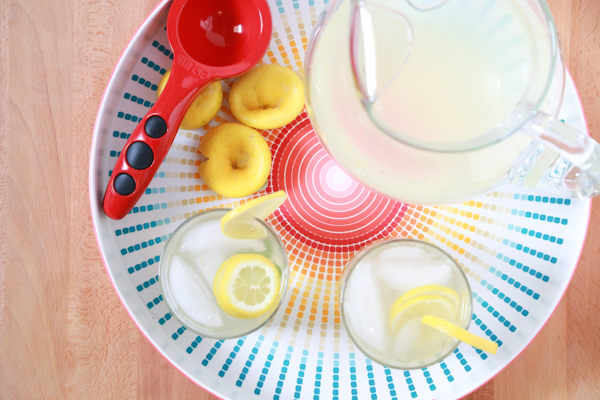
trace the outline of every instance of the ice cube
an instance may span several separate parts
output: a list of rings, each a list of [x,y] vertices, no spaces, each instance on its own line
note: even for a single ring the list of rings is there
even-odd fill
[[[220,266],[225,262],[226,258],[222,253],[218,252],[209,252],[198,255],[192,256],[193,264],[199,272],[207,286],[211,288],[213,284],[214,278]]]
[[[376,275],[389,287],[400,292],[404,292],[423,285],[436,284],[444,286],[448,286],[452,275],[452,266],[449,261],[437,259],[425,258],[413,258],[411,259],[382,262],[374,268]]]
[[[208,286],[200,276],[193,271],[193,267],[185,263],[181,258],[174,256],[171,261],[169,273],[169,282],[172,294],[179,308],[192,319],[203,325],[216,328],[223,325],[220,309],[212,293],[212,288]]]
[[[217,254],[223,254],[232,255],[246,252],[259,253],[266,251],[266,246],[262,240],[248,239],[234,239],[226,237],[221,231],[220,220],[216,219],[188,228],[180,242],[180,250],[197,256],[202,255],[206,258],[213,258]]]
[[[222,232],[220,228],[220,220],[216,219],[207,221],[189,228],[185,231],[180,243],[180,250],[186,252],[197,254],[199,254],[215,248],[224,244],[229,240]]]
[[[223,249],[227,251],[227,254],[233,255],[243,253],[263,253],[266,251],[266,247],[263,241],[258,239],[231,239],[231,241],[227,243]]]
[[[386,348],[386,336],[387,320],[380,295],[380,289],[377,285],[376,280],[372,273],[372,268],[370,262],[364,261],[353,271],[344,296],[344,301],[351,312],[346,316],[353,319],[350,321],[351,327],[357,326],[356,334],[367,344],[378,351],[385,352]]]
[[[407,356],[408,356],[409,350],[420,334],[422,325],[419,318],[413,318],[407,322],[402,326],[395,339],[393,353],[395,358],[401,361],[410,361]]]
[[[380,260],[384,262],[389,261],[393,262],[399,260],[409,259],[414,258],[422,258],[426,256],[427,252],[423,249],[419,247],[413,246],[399,246],[382,250],[379,254]]]

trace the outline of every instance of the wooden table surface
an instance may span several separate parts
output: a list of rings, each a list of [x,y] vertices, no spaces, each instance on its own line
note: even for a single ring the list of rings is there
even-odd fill
[[[184,377],[164,359],[141,334],[121,304],[105,272],[94,237],[89,206],[88,171],[91,138],[98,105],[113,68],[128,41],[159,0],[0,0],[0,398],[5,399],[216,399]],[[510,366],[468,398],[491,400],[537,399],[600,399],[600,200],[594,200],[587,240],[577,271],[564,299],[536,339]],[[565,62],[572,73],[586,111],[591,135],[600,141],[600,0],[551,0],[550,4],[561,35]]]

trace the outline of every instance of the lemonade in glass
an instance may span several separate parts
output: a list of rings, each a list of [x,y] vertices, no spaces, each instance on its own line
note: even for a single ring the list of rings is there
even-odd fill
[[[403,369],[413,369],[422,368],[438,362],[453,352],[459,344],[459,340],[438,329],[421,322],[425,315],[448,322],[466,331],[471,320],[472,297],[470,287],[461,268],[447,253],[433,245],[422,241],[403,239],[395,239],[375,243],[357,253],[344,271],[340,283],[340,298],[342,318],[349,335],[362,352],[374,361],[389,367]]]
[[[249,239],[235,239],[224,235],[221,226],[221,219],[231,210],[220,208],[202,212],[186,221],[177,228],[167,242],[162,254],[159,270],[160,282],[164,299],[171,312],[186,328],[203,336],[219,339],[226,339],[244,336],[265,324],[276,311],[280,305],[289,280],[289,262],[282,243],[273,229],[262,220],[256,218],[253,222],[265,232],[265,237]],[[232,282],[229,293],[226,284]]]

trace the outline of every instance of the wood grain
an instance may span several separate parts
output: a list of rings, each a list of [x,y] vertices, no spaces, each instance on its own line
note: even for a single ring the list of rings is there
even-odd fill
[[[157,0],[51,0],[0,0],[0,398],[5,399],[216,399],[180,374],[146,340],[124,310],[104,270],[93,233],[88,196],[88,164],[93,125],[103,90],[124,47],[145,17],[156,6]],[[533,343],[497,377],[466,398],[473,400],[556,399],[600,399],[600,270],[600,202],[594,200],[587,242],[571,285],[559,307]],[[585,108],[591,135],[600,141],[600,2],[593,0],[551,0],[550,4],[561,36],[565,61],[575,80]]]

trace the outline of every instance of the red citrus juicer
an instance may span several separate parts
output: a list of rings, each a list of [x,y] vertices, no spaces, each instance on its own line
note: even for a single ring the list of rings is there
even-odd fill
[[[170,77],[160,97],[136,127],[125,144],[113,170],[104,196],[103,207],[105,214],[112,219],[120,219],[126,216],[143,194],[165,157],[175,137],[187,109],[200,91],[216,80],[238,76],[253,67],[263,56],[269,44],[272,31],[272,22],[269,7],[265,0],[174,0],[170,9],[167,22],[167,33],[174,57]]]

